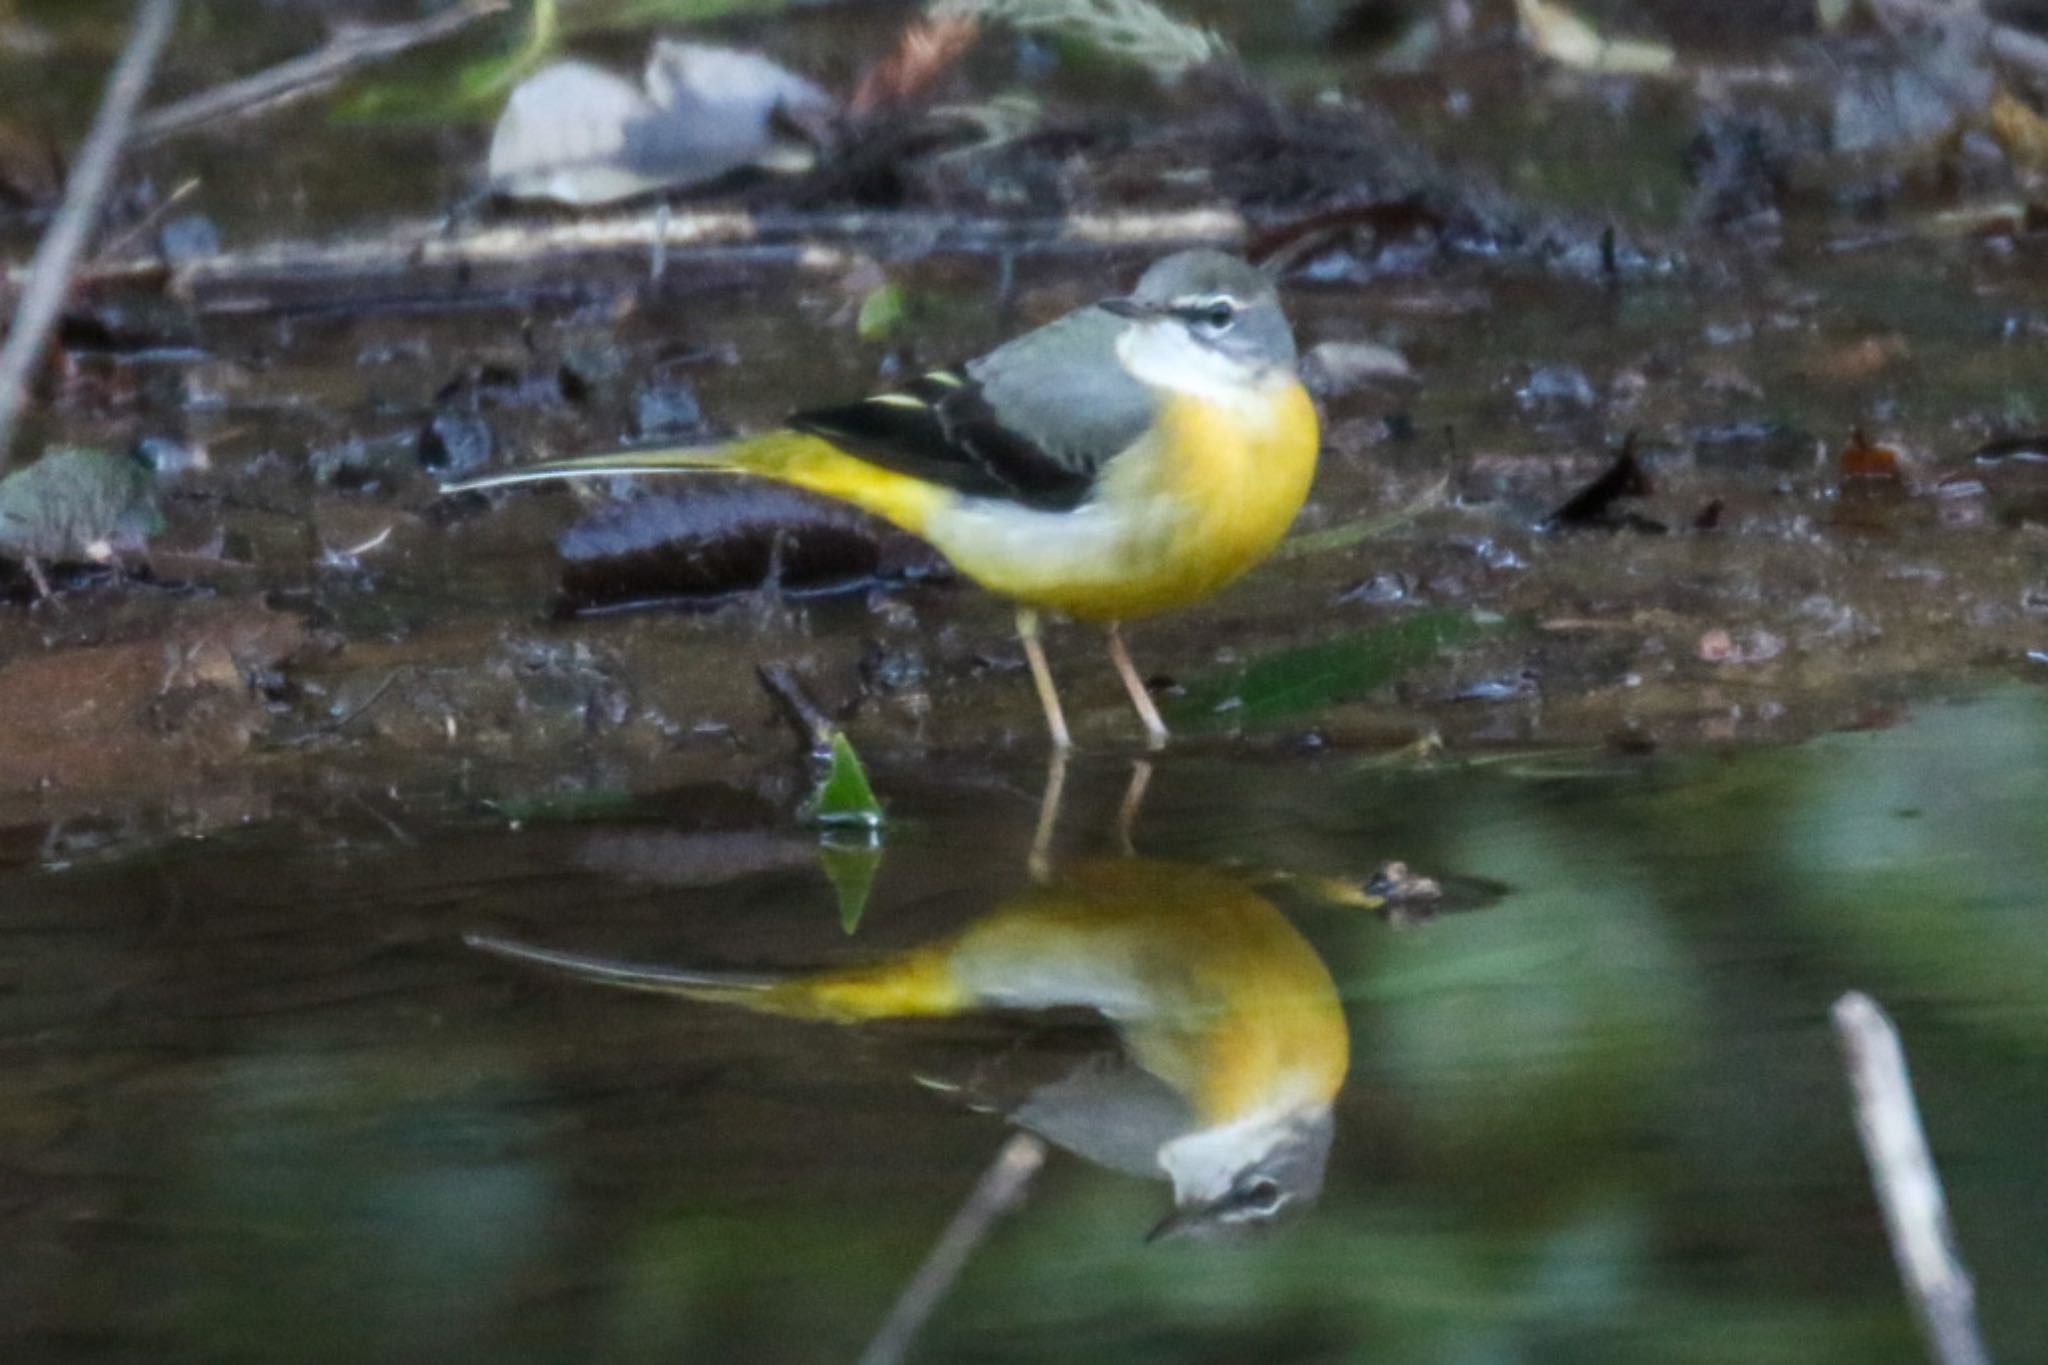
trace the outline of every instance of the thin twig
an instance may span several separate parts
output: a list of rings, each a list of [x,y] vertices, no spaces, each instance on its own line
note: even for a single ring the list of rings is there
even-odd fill
[[[1390,512],[1290,538],[1277,547],[1272,557],[1277,562],[1340,549],[1376,537],[1401,526],[1441,504],[1449,487],[1449,477],[1445,476],[1408,504]]]
[[[325,733],[332,734],[340,732],[379,703],[393,687],[400,677],[414,671],[415,665],[402,664],[392,668],[362,701],[323,728]]]
[[[95,222],[131,123],[170,32],[178,0],[141,0],[133,27],[66,188],[64,201],[36,251],[0,359],[0,474],[8,467],[12,435],[33,369],[59,313],[79,257]]]
[[[1020,1200],[1046,1155],[1046,1145],[1029,1133],[1016,1133],[1004,1144],[896,1301],[887,1318],[859,1358],[859,1365],[894,1365],[903,1360],[919,1331],[946,1295],[998,1217]]]
[[[800,740],[815,757],[829,753],[835,726],[831,718],[810,695],[791,666],[780,661],[756,665],[756,676],[762,687],[779,706]]]
[[[143,116],[135,126],[136,145],[145,145],[208,123],[266,106],[273,106],[325,89],[355,70],[450,35],[478,19],[507,11],[511,0],[465,0],[417,22],[377,26],[351,26],[338,29],[325,45],[313,52],[172,103]]]
[[[183,181],[146,213],[142,219],[101,246],[90,263],[79,273],[87,274],[111,261],[162,223],[169,212],[197,191],[203,182],[199,177],[192,177]]]
[[[1895,1260],[1931,1357],[1940,1365],[1987,1365],[1989,1359],[1975,1323],[1972,1282],[1957,1255],[1942,1188],[1927,1145],[1897,1032],[1883,1010],[1868,995],[1851,991],[1836,1001],[1831,1012],[1855,1094],[1857,1129],[1886,1220]]]

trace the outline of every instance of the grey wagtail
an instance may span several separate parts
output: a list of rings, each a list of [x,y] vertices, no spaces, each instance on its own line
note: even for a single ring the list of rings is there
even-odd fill
[[[561,478],[726,470],[757,474],[855,504],[932,543],[967,577],[1018,603],[1017,625],[1055,748],[1069,747],[1069,732],[1039,637],[1040,609],[1106,624],[1111,658],[1155,748],[1168,733],[1120,635],[1119,623],[1205,599],[1260,561],[1283,536],[1312,484],[1319,444],[1317,413],[1295,373],[1296,347],[1272,280],[1234,255],[1193,249],[1164,258],[1146,270],[1132,294],[1083,307],[957,368],[930,371],[900,389],[852,403],[799,413],[774,431],[711,447],[622,453],[537,464],[447,485],[450,492]]]
[[[1324,962],[1278,908],[1240,879],[1209,869],[1136,858],[1081,863],[991,911],[956,934],[868,964],[807,974],[749,975],[613,962],[475,935],[472,946],[606,983],[787,1016],[848,1024],[887,1018],[944,1017],[979,1010],[1093,1009],[1117,1029],[1122,1055],[1038,1087],[1008,1112],[1011,1121],[1096,1164],[1173,1183],[1174,1208],[1150,1235],[1226,1235],[1262,1227],[1311,1205],[1320,1193],[1333,1132],[1333,1104],[1349,1066],[1349,1038],[1338,994]]]

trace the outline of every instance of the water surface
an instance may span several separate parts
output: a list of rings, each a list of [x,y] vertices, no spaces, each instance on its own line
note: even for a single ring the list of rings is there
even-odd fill
[[[897,818],[870,904],[849,937],[823,874],[759,794],[700,786],[578,817],[507,819],[480,802],[412,797],[327,823],[281,818],[208,839],[129,847],[113,832],[15,830],[0,905],[0,1058],[11,1094],[0,1133],[7,1354],[44,1360],[300,1359],[845,1360],[858,1350],[1006,1131],[962,1094],[1117,1049],[1086,1010],[844,1024],[611,990],[466,950],[471,929],[649,961],[769,970],[852,963],[943,939],[1025,895],[1037,772],[924,773],[877,768]],[[2048,1117],[2042,892],[2048,861],[2048,703],[2037,689],[1919,704],[1901,725],[1775,750],[1629,759],[1602,752],[1500,753],[1432,767],[1337,756],[1269,760],[1192,747],[1160,762],[1132,838],[1142,857],[1237,881],[1296,873],[1267,897],[1331,973],[1351,1051],[1321,1205],[1267,1236],[1237,1243],[1141,1240],[1170,1203],[1169,1186],[1055,1152],[1020,1212],[999,1226],[920,1341],[923,1359],[1908,1360],[1916,1351],[1854,1138],[1825,1009],[1848,986],[1873,991],[1899,1018],[1998,1358],[2026,1360],[2043,1331],[2040,1125]],[[1392,857],[1447,880],[1456,909],[1397,921],[1310,895],[1304,877],[1362,877]],[[1094,755],[1070,780],[1055,861],[1117,860],[1124,760]],[[1163,972],[1176,960],[1171,917],[1154,920]]]

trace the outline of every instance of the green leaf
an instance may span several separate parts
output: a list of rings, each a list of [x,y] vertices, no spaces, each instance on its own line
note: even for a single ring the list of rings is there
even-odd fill
[[[849,936],[856,931],[869,901],[883,853],[879,840],[871,834],[864,839],[856,840],[828,835],[820,840],[818,852],[821,867],[835,892],[842,929]]]
[[[858,755],[844,733],[835,731],[831,738],[830,766],[824,779],[806,807],[805,816],[810,822],[830,827],[852,827],[873,830],[881,828],[884,822],[882,808],[874,793]]]
[[[1167,710],[1175,728],[1204,729],[1234,724],[1248,727],[1273,723],[1336,704],[1363,698],[1445,650],[1475,637],[1487,627],[1464,611],[1438,610],[1419,613],[1368,630],[1256,658],[1225,673],[1196,679]]]
[[[889,283],[880,286],[868,292],[861,305],[856,322],[856,332],[861,339],[871,341],[885,339],[903,325],[907,310],[906,296],[899,285]]]

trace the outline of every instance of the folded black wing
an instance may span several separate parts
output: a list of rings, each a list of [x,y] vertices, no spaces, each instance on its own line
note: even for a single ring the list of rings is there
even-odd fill
[[[884,468],[936,482],[968,494],[1005,499],[1042,510],[1069,511],[1083,502],[1094,483],[1095,462],[1058,457],[1027,435],[1005,424],[985,393],[982,383],[962,368],[928,372],[899,389],[848,404],[799,412],[787,422],[792,429],[820,436],[846,452]]]

